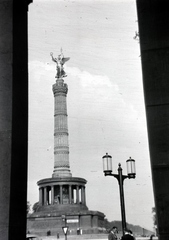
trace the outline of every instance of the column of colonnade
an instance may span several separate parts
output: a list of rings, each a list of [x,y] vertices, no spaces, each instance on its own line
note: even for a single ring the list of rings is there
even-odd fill
[[[54,202],[54,186],[51,186],[51,203],[53,206]]]
[[[54,188],[55,186],[59,186],[60,194],[60,201],[56,203],[59,204],[63,204],[63,186],[66,186],[64,185],[51,185],[53,186],[48,186],[40,187],[39,190],[39,204],[40,206],[47,205],[54,205],[55,203],[54,198],[55,200],[54,192]],[[80,204],[86,205],[85,187],[86,186],[76,185],[68,185],[68,189],[69,189],[68,193],[69,197],[69,204]],[[74,186],[77,188],[72,188],[72,186]],[[75,190],[75,193],[73,193],[73,190]]]

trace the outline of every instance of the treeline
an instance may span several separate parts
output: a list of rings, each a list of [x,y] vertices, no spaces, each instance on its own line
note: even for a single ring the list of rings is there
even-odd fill
[[[131,230],[132,230],[132,231],[135,235],[144,236],[151,236],[149,235],[153,234],[153,232],[147,229],[140,227],[142,226],[136,225],[135,225],[127,223],[127,228]],[[112,227],[115,226],[118,228],[119,232],[122,232],[122,228],[121,221],[117,221],[117,220],[109,222],[106,218],[104,221],[104,229],[105,227],[108,233]]]

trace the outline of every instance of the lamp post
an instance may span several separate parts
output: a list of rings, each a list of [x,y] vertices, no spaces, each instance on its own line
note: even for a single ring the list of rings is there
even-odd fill
[[[126,224],[125,207],[124,196],[123,183],[126,178],[132,179],[130,178],[135,178],[136,174],[135,167],[135,160],[130,158],[126,161],[127,167],[127,175],[123,175],[122,172],[121,164],[119,162],[118,169],[118,174],[112,174],[112,157],[106,153],[106,155],[102,157],[103,161],[103,171],[106,177],[107,176],[111,176],[115,177],[118,181],[119,185],[120,198],[121,208],[122,228],[123,234],[123,236],[126,228]]]
[[[62,228],[63,232],[65,236],[65,240],[67,240],[67,235],[69,226],[66,225],[66,219],[66,215],[62,215],[62,221],[64,221],[65,223],[63,227]]]
[[[70,227],[66,226],[64,226],[62,227],[63,231],[63,232],[65,236],[65,240],[67,240],[67,236],[68,228]]]

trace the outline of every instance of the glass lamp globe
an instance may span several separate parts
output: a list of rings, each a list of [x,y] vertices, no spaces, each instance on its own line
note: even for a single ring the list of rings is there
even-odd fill
[[[135,160],[130,157],[126,162],[127,166],[127,170],[128,178],[135,178],[136,174],[135,161]]]
[[[102,157],[103,161],[103,172],[106,174],[104,175],[108,175],[111,174],[112,170],[112,156],[108,155],[108,153],[106,153],[106,155]]]

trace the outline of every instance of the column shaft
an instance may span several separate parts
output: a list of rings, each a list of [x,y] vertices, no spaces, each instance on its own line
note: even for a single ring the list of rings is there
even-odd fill
[[[54,101],[55,101],[54,106],[54,158],[54,171],[52,176],[55,177],[65,177],[63,176],[69,177],[71,176],[69,162],[69,152],[68,133],[67,112],[67,100],[66,102],[67,93],[68,89],[67,84],[65,84],[63,79],[57,79],[55,84],[53,85]]]
[[[44,187],[44,205],[47,205],[47,187]]]
[[[39,204],[41,207],[42,203],[42,188],[39,188]]]
[[[63,188],[61,184],[60,187],[60,204],[63,204]]]
[[[73,186],[69,185],[69,202],[71,205],[72,201],[72,187]]]
[[[84,203],[84,188],[85,187],[81,186],[81,201],[83,205]]]
[[[76,203],[79,204],[79,186],[77,184],[76,189]]]
[[[27,181],[27,162],[28,130],[28,53],[27,55],[28,47],[27,28],[28,30],[27,16],[28,2],[22,0],[14,1],[10,0],[0,1],[0,34],[1,38],[0,49],[0,168],[1,166],[0,180],[0,240],[10,240],[16,238],[13,236],[18,236],[18,239],[25,239],[26,227],[26,221]]]
[[[54,186],[51,186],[51,205],[55,204],[54,203]]]
[[[84,203],[86,206],[86,197],[85,190],[85,186],[84,188]]]

